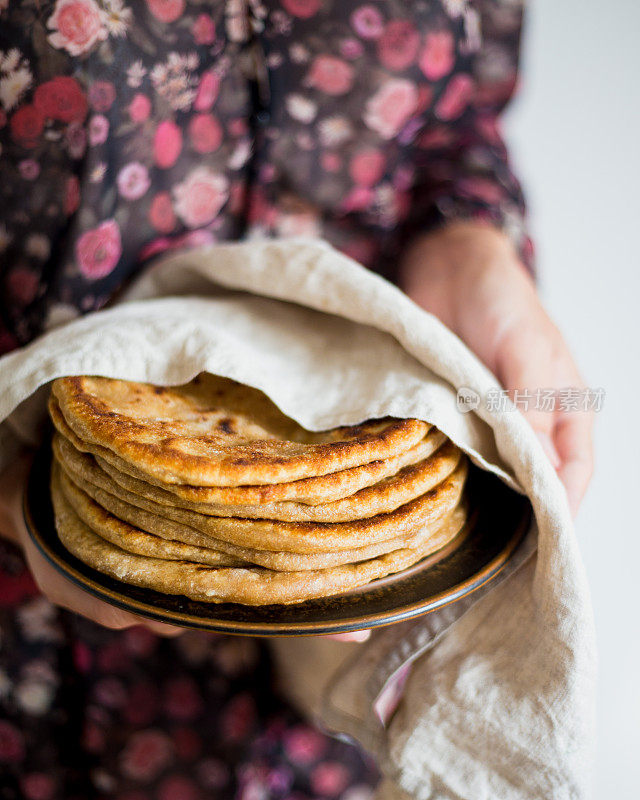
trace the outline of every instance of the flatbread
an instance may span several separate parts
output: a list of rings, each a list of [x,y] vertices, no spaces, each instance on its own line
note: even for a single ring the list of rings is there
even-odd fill
[[[208,516],[184,509],[159,504],[124,489],[95,465],[89,457],[84,456],[82,470],[75,469],[81,477],[130,504],[150,512],[160,518],[180,523],[211,538],[254,549],[306,553],[330,552],[355,548],[414,533],[427,526],[432,526],[447,515],[459,503],[467,472],[467,459],[463,456],[454,471],[437,487],[392,512],[369,518],[340,523],[289,522]],[[66,468],[73,473],[74,463],[65,460],[60,443],[57,439],[53,449]]]
[[[307,431],[282,413],[267,396],[255,389],[224,378],[203,373],[184,386],[168,387],[97,377],[83,376],[60,378],[53,382],[52,390],[64,418],[81,440],[106,447],[143,472],[165,482],[201,486],[232,486],[281,483],[322,475],[396,456],[407,451],[424,438],[430,426],[420,420],[388,418],[320,432]]]
[[[287,483],[231,487],[197,487],[181,484],[168,484],[142,472],[107,448],[81,440],[66,422],[53,395],[49,399],[49,412],[56,429],[80,451],[89,453],[98,458],[100,464],[116,480],[131,491],[138,491],[133,484],[127,484],[127,477],[158,487],[176,496],[170,503],[206,513],[236,516],[236,511],[242,508],[248,510],[243,516],[255,516],[249,512],[250,508],[278,502],[294,502],[310,505],[324,504],[342,499],[395,474],[404,467],[420,462],[432,455],[448,438],[434,427],[417,445],[398,456],[320,476],[298,480]],[[167,494],[155,493],[148,496],[160,503]],[[229,514],[222,513],[223,506],[229,506]]]
[[[172,541],[196,545],[195,549],[214,549],[236,559],[278,571],[295,571],[319,569],[367,560],[397,549],[406,548],[414,549],[429,537],[434,547],[443,547],[451,538],[448,516],[432,527],[425,527],[414,534],[402,536],[357,548],[326,553],[304,554],[258,550],[239,546],[220,540],[211,539],[182,524],[161,518],[149,512],[127,503],[86,481],[77,474],[68,474],[56,459],[57,465],[68,482],[74,486],[77,500],[63,485],[64,493],[82,520],[98,533],[123,549],[133,552],[140,552],[126,545],[128,538],[126,530],[122,531],[120,523],[127,523],[137,529],[133,541],[138,541],[141,532],[149,532],[156,541],[159,537]],[[88,509],[93,504],[102,511],[111,512],[107,523],[102,515],[99,524]],[[103,535],[100,525],[108,524],[116,533]],[[187,560],[200,561],[195,556]],[[153,546],[158,546],[154,540]]]
[[[321,570],[298,572],[275,572],[257,567],[213,567],[186,561],[172,561],[133,554],[122,549],[94,533],[79,517],[60,490],[54,474],[52,488],[56,527],[62,544],[74,555],[86,564],[125,583],[152,589],[165,594],[182,595],[194,600],[208,602],[231,602],[254,606],[277,604],[291,604],[314,598],[331,596],[345,592],[390,574],[401,571],[418,562],[432,551],[428,542],[417,549],[401,549],[367,561]],[[455,513],[450,524],[464,526],[464,515]]]
[[[80,518],[98,534],[112,543],[129,552],[169,560],[186,560],[213,566],[237,566],[245,563],[241,559],[235,558],[223,552],[207,547],[195,546],[178,541],[159,537],[147,531],[143,531],[123,524],[110,524],[107,512],[94,502],[71,481],[63,471],[58,463],[54,461],[53,468],[53,491],[60,491]],[[115,522],[121,522],[112,517]]]

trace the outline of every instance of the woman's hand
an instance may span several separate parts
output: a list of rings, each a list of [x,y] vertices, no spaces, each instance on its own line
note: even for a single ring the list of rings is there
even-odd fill
[[[22,494],[31,460],[30,455],[24,453],[0,474],[0,535],[19,545],[24,553],[31,572],[39,588],[48,599],[55,604],[82,615],[105,627],[119,629],[142,625],[163,636],[174,636],[180,633],[182,629],[142,618],[102,601],[81,589],[63,576],[48,562],[35,546],[28,534],[22,517]]]
[[[415,302],[438,317],[460,337],[510,392],[543,389],[585,388],[583,382],[563,337],[542,306],[533,282],[506,236],[492,227],[470,222],[459,222],[417,239],[408,249],[400,267],[400,285]],[[576,514],[591,477],[593,465],[592,441],[593,411],[563,411],[556,406],[554,411],[537,410],[530,402],[524,413],[540,440],[566,489],[572,512]]]

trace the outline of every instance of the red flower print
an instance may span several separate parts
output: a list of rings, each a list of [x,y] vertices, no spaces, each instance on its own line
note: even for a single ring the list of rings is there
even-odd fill
[[[283,7],[293,16],[305,19],[312,17],[318,12],[322,4],[322,0],[281,0]]]
[[[228,199],[229,186],[226,176],[215,173],[206,167],[200,166],[192,170],[183,181],[175,186],[173,191],[175,199],[174,207],[177,214],[189,228],[196,228],[206,225],[215,218]]]
[[[21,761],[24,757],[24,742],[22,733],[13,725],[7,721],[0,719],[0,763],[15,762]]]
[[[418,32],[412,23],[406,20],[394,20],[387,24],[377,44],[378,56],[383,66],[392,71],[400,71],[406,69],[415,59],[418,52],[420,40]]]
[[[351,16],[351,25],[359,36],[366,40],[375,40],[381,35],[384,29],[384,20],[378,9],[371,5],[365,5],[355,10]]]
[[[18,168],[22,177],[26,180],[35,180],[40,173],[40,166],[37,161],[30,159],[25,159],[18,163]]]
[[[351,161],[349,171],[352,178],[356,184],[367,187],[374,186],[380,179],[384,173],[385,165],[385,158],[383,154],[380,150],[370,148],[356,153]]]
[[[11,118],[10,125],[11,136],[16,143],[21,146],[28,149],[34,148],[38,145],[38,141],[44,127],[45,118],[42,111],[33,105],[26,105],[17,110]]]
[[[63,206],[65,214],[69,216],[73,214],[79,206],[80,198],[80,185],[77,176],[73,175],[67,179]]]
[[[177,160],[182,148],[182,134],[181,129],[172,121],[166,120],[161,122],[156,131],[154,139],[154,156],[156,164],[161,168],[166,169],[172,167]]]
[[[220,80],[219,76],[212,69],[204,72],[200,80],[196,96],[194,102],[194,108],[198,111],[207,111],[213,106],[219,94]]]
[[[447,120],[455,119],[459,117],[467,107],[471,98],[474,84],[470,76],[465,74],[457,74],[452,77],[447,86],[444,93],[436,104],[435,109],[436,114],[440,119]]]
[[[350,90],[353,82],[353,67],[341,59],[332,56],[320,55],[314,61],[307,79],[308,84],[321,91],[333,96],[343,95]]]
[[[172,739],[177,758],[182,761],[193,761],[199,756],[202,750],[202,741],[200,737],[193,727],[180,727],[173,730],[172,735]]]
[[[35,91],[33,101],[35,106],[46,118],[68,123],[76,122],[81,123],[85,118],[88,111],[87,99],[79,83],[73,78],[69,76],[58,76],[40,85]]]
[[[311,786],[316,794],[324,796],[330,796],[339,794],[345,789],[349,781],[349,772],[345,765],[338,762],[325,761],[317,765],[311,774]]]
[[[31,773],[23,777],[21,781],[21,787],[25,800],[51,800],[56,792],[56,782],[54,778],[43,773]]]
[[[25,267],[18,267],[9,273],[5,281],[9,297],[20,307],[24,307],[31,303],[36,296],[39,284],[38,276],[31,270]]]
[[[160,731],[152,728],[133,734],[129,739],[125,748],[120,756],[120,769],[125,777],[141,781],[149,781],[159,776],[172,759],[173,749],[169,737]]]
[[[104,222],[97,227],[84,233],[78,240],[76,244],[76,259],[82,274],[89,279],[96,279],[103,278],[111,272],[119,261],[122,251],[120,230],[115,220],[109,220]]]
[[[94,110],[100,112],[105,112],[110,109],[116,97],[116,91],[113,83],[106,81],[97,81],[90,86],[88,93],[89,103]]]
[[[176,222],[176,217],[173,210],[170,194],[167,192],[161,192],[155,196],[150,206],[148,214],[149,220],[155,229],[161,233],[169,233],[175,228]]]
[[[132,685],[128,692],[127,702],[123,712],[127,721],[133,725],[138,726],[144,726],[152,724],[154,722],[159,710],[159,692],[157,687],[146,682],[140,681]]]
[[[131,120],[135,123],[142,123],[148,119],[151,111],[151,102],[147,96],[141,93],[137,93],[133,98],[128,108],[129,113]]]
[[[213,152],[219,148],[222,142],[223,134],[222,129],[218,121],[211,114],[198,114],[192,118],[189,127],[189,132],[194,149],[201,154]]]
[[[216,29],[214,20],[208,14],[200,14],[195,21],[192,28],[192,31],[196,44],[203,45],[209,45],[214,43],[216,35]]]
[[[108,34],[105,24],[105,15],[93,0],[57,0],[54,12],[47,22],[47,27],[54,32],[48,36],[49,43],[56,49],[65,49],[71,56],[78,56],[89,50],[98,41],[106,39]]]
[[[167,715],[173,718],[183,720],[190,720],[198,716],[202,709],[202,699],[198,691],[196,683],[187,676],[173,679],[167,682],[164,687],[164,707]]]
[[[230,740],[236,742],[242,741],[248,737],[255,723],[256,713],[254,701],[252,697],[248,694],[243,693],[233,697],[222,711],[221,720],[221,733]]]
[[[454,50],[454,42],[452,34],[448,31],[428,32],[425,38],[425,45],[420,56],[419,64],[422,71],[429,80],[436,81],[450,73],[453,68],[455,59]]]
[[[164,23],[170,23],[176,21],[183,13],[185,6],[185,0],[146,0],[150,12],[160,21]]]
[[[200,791],[192,780],[182,775],[173,775],[164,779],[159,786],[157,793],[158,800],[201,800],[202,796]]]

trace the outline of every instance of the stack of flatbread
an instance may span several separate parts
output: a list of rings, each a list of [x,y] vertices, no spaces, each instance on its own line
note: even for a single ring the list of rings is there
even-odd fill
[[[467,515],[463,494],[468,462],[459,449],[438,430],[417,419],[386,418],[320,432],[309,432],[281,412],[262,392],[233,381],[203,373],[185,386],[167,387],[88,376],[60,378],[53,385],[48,408],[56,430],[53,442],[52,492],[58,535],[67,549],[86,564],[121,581],[201,601],[255,605],[292,603],[341,593],[407,568],[451,542],[464,528]]]

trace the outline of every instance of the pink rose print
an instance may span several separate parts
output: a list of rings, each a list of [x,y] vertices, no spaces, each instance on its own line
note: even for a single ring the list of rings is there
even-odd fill
[[[100,112],[105,112],[110,109],[116,97],[116,91],[113,83],[106,81],[97,81],[90,86],[88,93],[89,103],[94,110]]]
[[[18,163],[18,168],[22,177],[26,180],[35,180],[40,173],[40,166],[37,161],[30,159],[24,159]]]
[[[202,800],[202,796],[196,785],[187,777],[180,775],[174,775],[166,778],[162,781],[158,789],[157,796],[158,800]]]
[[[182,131],[173,121],[165,120],[158,127],[154,139],[154,156],[156,164],[161,168],[166,169],[172,167],[177,160],[182,148]]]
[[[97,279],[105,277],[114,269],[121,255],[122,250],[120,230],[115,220],[109,220],[102,223],[97,227],[86,232],[79,238],[76,244],[76,258],[81,272],[87,279]]]
[[[77,176],[73,175],[68,178],[66,185],[63,208],[66,215],[70,216],[77,210],[80,200],[80,185]]]
[[[185,6],[185,0],[146,0],[150,12],[160,21],[164,23],[170,23],[176,21],[183,13]]]
[[[395,20],[388,23],[377,43],[378,56],[383,66],[392,71],[402,71],[412,64],[418,53],[420,38],[418,32],[412,23],[406,20]]]
[[[478,177],[470,177],[468,178],[462,178],[457,182],[457,186],[463,195],[470,197],[476,198],[490,205],[499,203],[502,199],[502,192],[499,187],[494,182],[484,178]]]
[[[24,742],[22,734],[16,727],[7,721],[0,719],[0,763],[16,762],[21,761],[24,757]]]
[[[138,162],[132,162],[120,170],[117,177],[117,184],[119,192],[126,200],[138,200],[146,193],[150,185],[150,180],[147,168],[142,164]]]
[[[341,59],[326,55],[322,55],[315,58],[306,81],[309,85],[332,96],[338,96],[347,93],[351,88],[353,81],[353,67]]]
[[[213,106],[218,96],[220,83],[220,77],[212,70],[208,70],[203,73],[198,88],[194,103],[195,110],[200,111],[207,111]]]
[[[87,99],[78,81],[71,76],[58,76],[40,85],[35,91],[33,101],[36,108],[47,118],[67,123],[80,123],[84,121],[88,111]]]
[[[458,118],[468,106],[472,93],[474,84],[470,76],[465,74],[457,74],[452,77],[447,86],[444,93],[436,105],[435,110],[437,116],[443,120],[449,120]]]
[[[340,52],[343,57],[350,60],[354,60],[360,57],[364,53],[364,48],[361,42],[354,38],[349,38],[344,40],[340,44]]]
[[[351,161],[349,171],[352,178],[356,184],[367,187],[372,187],[378,182],[384,173],[385,165],[385,158],[382,152],[375,149],[371,148],[366,150],[362,150],[355,154]]]
[[[374,192],[370,187],[356,186],[341,200],[340,209],[346,213],[365,210],[372,205],[374,198]]]
[[[342,159],[337,153],[331,152],[322,153],[321,160],[321,167],[328,172],[338,172],[342,166]]]
[[[33,105],[25,105],[18,109],[11,118],[10,125],[11,136],[16,143],[26,149],[34,149],[38,144],[39,138],[44,128],[45,117],[39,109]]]
[[[25,800],[51,800],[56,792],[56,783],[55,779],[43,773],[32,773],[25,776],[21,781],[21,787]]]
[[[120,756],[120,767],[122,772],[126,777],[141,781],[149,781],[157,777],[170,762],[173,752],[171,741],[167,735],[158,730],[148,729],[134,734],[130,737],[125,748]]]
[[[156,195],[153,200],[149,209],[149,221],[158,232],[163,233],[169,233],[175,228],[176,222],[176,218],[173,209],[169,192],[161,192]]]
[[[195,228],[205,225],[213,220],[227,201],[229,190],[228,181],[225,176],[215,173],[206,167],[200,166],[192,170],[183,181],[175,186],[173,190],[175,200],[174,207],[177,214],[189,228]]]
[[[142,123],[148,119],[151,111],[151,102],[147,96],[141,93],[136,93],[128,107],[129,115],[131,119],[134,123]]]
[[[198,16],[193,25],[192,31],[196,44],[201,45],[210,45],[214,43],[216,35],[216,29],[214,20],[208,15],[203,13]]]
[[[223,137],[222,127],[215,117],[209,114],[198,114],[191,119],[189,126],[189,132],[193,147],[198,152],[203,154],[214,152],[220,147]]]
[[[452,34],[447,31],[426,33],[425,45],[420,56],[419,63],[421,70],[428,79],[435,81],[450,73],[453,68],[455,59],[454,50],[454,42]]]
[[[311,774],[311,786],[316,794],[324,796],[330,796],[340,794],[346,787],[349,780],[349,772],[345,766],[338,762],[325,761],[317,765]]]
[[[360,37],[366,40],[375,40],[381,35],[384,29],[384,20],[378,9],[371,5],[365,5],[355,10],[351,16],[351,23],[353,28]]]
[[[321,758],[326,749],[327,745],[326,741],[320,733],[308,725],[300,724],[287,730],[284,736],[284,746],[286,754],[294,764],[306,765]]]
[[[88,131],[89,141],[92,146],[103,144],[107,139],[109,131],[109,121],[103,114],[93,115],[89,122]]]
[[[414,83],[404,79],[390,79],[384,83],[374,96],[370,98],[366,105],[364,120],[367,126],[376,132],[384,139],[391,139],[398,133],[417,108],[418,98],[418,92]]]
[[[54,32],[48,36],[49,43],[56,49],[65,49],[71,56],[79,56],[91,49],[96,42],[106,39],[108,34],[105,24],[105,15],[93,0],[57,0],[52,16],[47,20],[47,27]]]
[[[322,5],[322,0],[281,0],[283,6],[289,13],[298,18],[307,19],[315,15]]]

